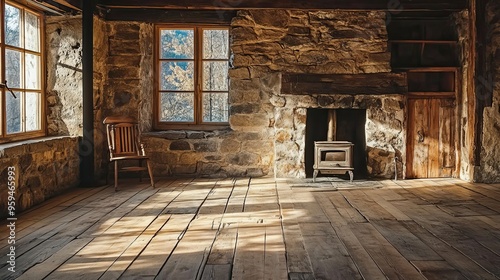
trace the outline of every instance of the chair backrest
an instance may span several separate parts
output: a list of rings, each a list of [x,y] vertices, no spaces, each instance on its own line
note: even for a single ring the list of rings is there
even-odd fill
[[[116,157],[139,156],[137,155],[144,156],[144,151],[140,141],[140,134],[137,121],[133,118],[129,117],[115,116],[105,117],[103,122],[106,126],[107,138],[110,154],[110,160]]]

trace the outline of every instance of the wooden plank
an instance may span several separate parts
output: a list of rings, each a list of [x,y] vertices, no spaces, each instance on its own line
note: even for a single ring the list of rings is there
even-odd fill
[[[219,232],[215,240],[206,265],[223,265],[232,264],[234,256],[236,245],[237,233],[237,229],[228,225],[222,227]]]
[[[410,218],[396,207],[389,202],[387,201],[378,194],[379,190],[374,190],[370,191],[366,190],[368,191],[364,191],[367,196],[371,198],[378,204],[393,216],[394,216],[396,220],[400,220],[402,221],[407,220],[407,221],[412,219]]]
[[[292,280],[314,280],[316,279],[313,274],[314,273],[304,272],[292,272],[290,273],[289,274],[289,279]]]
[[[332,226],[336,227],[338,226],[345,225],[348,223],[344,217],[343,217],[335,206],[329,198],[324,195],[316,195],[316,199],[321,207],[327,218]],[[341,195],[340,198],[345,201],[343,197]]]
[[[198,0],[187,3],[181,3],[170,0],[166,1],[156,0],[150,0],[146,3],[138,3],[137,1],[131,0],[120,1],[116,0],[104,0],[99,2],[100,6],[112,8],[117,7],[127,7],[134,8],[143,7],[177,9],[222,10],[257,9],[288,9],[321,10],[325,9],[374,10],[398,10],[401,6],[408,10],[452,10],[459,11],[467,8],[467,2],[463,0],[457,0],[453,1],[447,0],[421,0],[417,2],[409,0],[400,0],[400,6],[388,7],[386,1],[380,0],[365,0],[353,2],[348,0],[341,0],[329,1],[325,0],[308,3],[299,0],[281,1],[274,1],[274,2],[255,0],[247,0],[234,3],[218,3],[207,0]],[[76,0],[66,0],[65,1],[73,2]]]
[[[338,236],[345,246],[349,254],[358,268],[361,275],[364,279],[385,279],[387,278],[357,238],[348,225],[341,225],[340,227],[336,227],[336,231]]]
[[[419,238],[414,235],[399,221],[383,220],[378,220],[376,221],[372,221],[372,225],[381,233],[384,238],[390,242],[394,248],[409,261],[438,261],[443,259],[427,245],[422,242]],[[412,221],[406,221],[406,224],[414,222]]]
[[[146,21],[152,23],[165,23],[165,18],[169,18],[169,23],[186,23],[188,22],[192,24],[206,24],[229,25],[232,18],[236,16],[236,11],[206,11],[199,10],[195,11],[191,10],[181,10],[177,9],[173,10],[155,9],[142,8],[138,9],[114,8],[103,14],[106,21]]]
[[[113,263],[107,270],[99,279],[103,280],[108,279],[112,280],[117,279],[123,274],[135,259],[144,249],[151,241],[152,239],[171,217],[170,215],[159,215],[137,238]]]
[[[367,220],[364,216],[360,214],[360,212],[351,205],[349,203],[343,195],[339,192],[334,192],[327,195],[327,196],[335,208],[343,219],[348,223],[358,223],[367,222]],[[318,197],[319,200],[322,196]],[[321,205],[326,205],[325,203]]]
[[[301,233],[304,237],[308,236],[329,235],[335,235],[335,232],[330,222],[324,223],[314,223],[310,222],[304,223],[299,222],[300,229]]]
[[[213,265],[207,264],[204,268],[203,273],[201,277],[201,280],[230,280],[231,278],[232,267],[230,264],[220,265]]]
[[[404,211],[417,223],[422,227],[426,228],[434,235],[480,265],[492,274],[500,274],[500,260],[495,253],[484,247],[474,239],[467,236],[447,223],[452,217],[444,213],[436,207],[432,206],[420,206],[416,207],[410,203],[394,202],[401,209],[406,209]]]
[[[276,280],[280,279],[284,280],[288,280],[287,262],[286,258],[285,247],[282,230],[280,225],[266,227],[265,243],[264,264],[264,279],[272,280]]]
[[[449,279],[458,280],[463,279],[463,280],[467,279],[467,278],[445,261],[412,261],[411,263],[429,280],[436,280]]]
[[[253,280],[254,279],[264,279],[265,275],[264,273],[265,255],[265,227],[258,228],[246,227],[244,228],[238,228],[238,235],[234,261],[232,279],[236,280],[243,279]]]
[[[94,239],[75,255],[69,259],[62,265],[49,275],[46,279],[63,279],[67,277],[67,271],[75,271],[71,278],[74,279],[98,279],[108,268],[112,263],[131,243],[136,237],[134,236],[99,236]],[[82,269],[82,263],[87,263],[91,260],[92,262],[92,269]]]
[[[373,220],[386,219],[390,219],[394,220],[396,218],[365,194],[362,190],[350,190],[348,191],[342,191],[341,193],[351,205],[357,209],[361,215],[363,215],[368,221]]]
[[[289,94],[300,95],[319,94],[368,94],[372,95],[377,94],[403,94],[407,92],[406,77],[406,73],[371,73],[367,74],[283,74],[282,79],[282,94]]]
[[[151,278],[155,277],[157,275],[184,234],[194,216],[193,214],[178,214],[176,215],[172,215],[168,221],[152,239],[146,247],[137,257],[122,275],[119,279],[128,279]]]
[[[188,230],[170,255],[167,261],[158,273],[156,277],[158,279],[197,279],[201,277],[205,265],[216,234],[216,230]],[[196,243],[196,247],[192,245]]]
[[[414,223],[405,223],[405,227],[422,241],[430,246],[448,263],[462,274],[469,279],[496,279],[496,277],[484,269],[473,260],[446,243],[424,228]],[[425,276],[425,269],[421,268],[422,272]]]
[[[465,201],[461,203],[452,203],[444,205],[438,205],[439,208],[450,215],[456,217],[479,216],[484,216],[495,215],[499,213],[493,210],[486,207],[485,206],[474,201]]]
[[[441,118],[440,113],[440,99],[430,99],[428,103],[429,109],[428,114],[429,112],[428,134],[425,134],[425,139],[428,149],[428,177],[433,178],[440,176],[440,171],[441,167],[439,164],[440,151],[439,150],[440,146],[442,146],[441,139],[439,139],[439,130]]]
[[[408,121],[406,145],[406,178],[415,178],[415,168],[414,164],[415,158],[415,137],[417,137],[417,126],[415,125],[416,111],[415,103],[418,101],[413,99],[407,99],[407,115]]]
[[[360,279],[362,278],[357,268],[346,249],[337,236],[327,235],[316,235],[314,236],[309,236],[304,239],[305,247],[310,257],[314,276],[317,279]]]
[[[75,239],[68,243],[63,247],[53,254],[48,258],[42,262],[35,265],[18,277],[16,278],[23,280],[40,279],[44,278],[74,255],[79,252],[82,248],[92,241],[93,238],[84,238],[80,239]]]
[[[350,229],[353,231],[357,238],[378,266],[389,279],[396,279],[400,278],[400,275],[405,275],[405,278],[410,279],[425,279],[389,242],[370,224],[362,223],[364,224],[357,223],[359,224],[350,224]]]
[[[409,117],[412,132],[411,137],[408,141],[413,143],[413,151],[410,151],[413,169],[410,172],[409,178],[427,178],[428,176],[429,164],[428,166],[429,150],[429,121],[430,114],[429,113],[429,101],[426,99],[418,99],[414,100],[409,100],[410,106],[414,106],[413,111],[414,115]]]

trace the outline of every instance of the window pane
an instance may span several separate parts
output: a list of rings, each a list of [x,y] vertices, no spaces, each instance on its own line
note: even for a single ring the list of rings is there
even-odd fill
[[[26,131],[30,131],[39,130],[40,128],[40,114],[39,110],[40,106],[40,97],[39,93],[35,93],[30,92],[26,93]]]
[[[20,18],[21,14],[21,10],[15,7],[5,4],[5,36],[6,44],[13,46],[21,47],[21,24]]]
[[[5,53],[6,59],[5,64],[6,62],[5,68],[6,66],[6,77],[8,84],[9,87],[18,88],[22,87],[21,86],[21,68],[22,70],[21,61],[21,53],[17,51],[13,50],[9,50],[7,49]]]
[[[26,88],[29,89],[36,89],[40,90],[40,72],[39,74],[40,66],[40,58],[38,55],[26,54],[25,58],[26,80]]]
[[[228,95],[227,91],[222,93],[203,93],[203,122],[228,122]]]
[[[13,97],[11,93],[6,91],[6,107],[7,129],[7,133],[14,133],[21,132],[22,130],[21,104],[23,97],[21,92],[15,92],[16,98]]]
[[[161,62],[161,69],[160,76],[161,86],[161,90],[184,91],[194,91],[194,62]]]
[[[194,30],[161,30],[160,33],[160,55],[162,59],[194,59]]]
[[[229,34],[228,30],[203,30],[203,59],[228,59],[229,47],[229,40],[228,38]]]
[[[35,51],[39,51],[39,19],[36,15],[26,12],[25,15],[25,48],[29,50]]]
[[[203,90],[210,91],[228,91],[228,61],[203,61]]]
[[[160,121],[177,122],[194,122],[194,92],[185,93],[167,92],[161,92],[160,95]]]

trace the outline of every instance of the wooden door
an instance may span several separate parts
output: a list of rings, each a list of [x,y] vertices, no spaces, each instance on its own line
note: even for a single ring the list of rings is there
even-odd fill
[[[407,151],[407,178],[415,178],[451,177],[455,169],[455,101],[452,99],[442,99],[418,98],[418,99],[408,99],[408,128]]]

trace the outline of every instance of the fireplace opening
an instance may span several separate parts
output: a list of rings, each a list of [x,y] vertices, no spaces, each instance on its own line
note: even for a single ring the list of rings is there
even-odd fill
[[[354,144],[353,149],[352,162],[354,170],[354,179],[365,179],[367,175],[366,135],[365,137],[366,109],[323,109],[311,108],[307,110],[305,160],[306,175],[308,178],[313,177],[315,160],[315,141],[347,141]],[[343,155],[336,153],[329,153],[319,155],[326,160],[333,160]],[[345,179],[349,179],[349,174],[343,175],[335,175]],[[332,176],[327,174],[323,176]],[[321,173],[317,177],[322,176]]]

